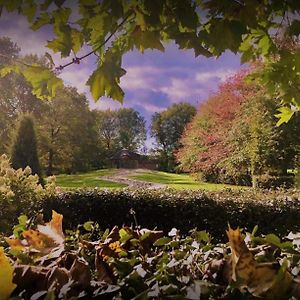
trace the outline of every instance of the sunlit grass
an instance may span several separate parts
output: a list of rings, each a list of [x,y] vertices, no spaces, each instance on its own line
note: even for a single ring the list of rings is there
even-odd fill
[[[102,170],[91,171],[93,172],[74,174],[70,175],[62,174],[56,176],[56,181],[57,185],[63,189],[67,190],[81,188],[108,188],[110,189],[126,187],[126,185],[124,184],[114,182],[100,179],[99,177],[104,176],[111,175],[114,171],[111,169],[100,169]]]
[[[221,184],[216,184],[196,181],[191,175],[185,174],[176,174],[164,172],[156,171],[150,171],[148,172],[143,172],[137,175],[129,177],[130,178],[143,181],[155,183],[159,183],[166,184],[168,187],[181,190],[184,189],[190,189],[195,190],[199,189],[212,190],[220,190],[228,188],[240,189],[245,187],[231,185]]]

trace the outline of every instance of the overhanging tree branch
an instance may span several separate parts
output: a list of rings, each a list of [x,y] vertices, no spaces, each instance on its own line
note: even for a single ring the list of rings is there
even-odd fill
[[[97,56],[96,52],[108,42],[116,33],[126,22],[133,13],[131,12],[130,11],[120,24],[119,23],[116,27],[110,34],[98,47],[84,55],[80,57],[76,57],[71,60],[70,62],[63,65],[61,65],[57,67],[56,68],[57,71],[61,71],[65,68],[73,64],[79,64],[81,60],[82,60],[93,54],[96,54]]]

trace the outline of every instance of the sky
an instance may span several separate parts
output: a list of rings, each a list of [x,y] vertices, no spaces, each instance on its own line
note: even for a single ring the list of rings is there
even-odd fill
[[[195,58],[193,50],[180,50],[173,43],[165,45],[165,52],[147,50],[143,55],[137,51],[131,51],[123,57],[123,68],[128,72],[121,79],[121,86],[125,93],[124,105],[105,97],[95,103],[85,83],[93,71],[97,60],[97,56],[91,56],[82,61],[80,65],[73,65],[63,70],[60,76],[66,84],[77,87],[78,91],[86,94],[92,109],[117,109],[123,107],[135,108],[146,120],[147,128],[149,129],[152,114],[163,110],[175,103],[188,102],[198,107],[200,103],[206,100],[210,94],[214,92],[221,82],[241,68],[239,56],[227,51],[217,59],[200,56]],[[26,19],[22,16],[15,14],[8,14],[4,12],[0,18],[0,36],[8,36],[21,47],[21,54],[28,54],[32,53],[41,55],[47,52],[53,54],[54,62],[58,65],[71,59],[61,60],[59,54],[54,54],[45,47],[46,41],[52,39],[52,34],[46,27],[36,32],[30,30]],[[149,136],[146,144],[149,148],[152,144],[153,140]],[[78,55],[85,54],[89,50],[85,48]]]

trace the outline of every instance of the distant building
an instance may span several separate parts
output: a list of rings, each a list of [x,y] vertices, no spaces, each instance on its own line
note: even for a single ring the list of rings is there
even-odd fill
[[[111,157],[111,166],[115,168],[137,169],[140,168],[145,169],[149,169],[154,170],[158,169],[158,162],[152,159],[145,155],[141,155],[135,152],[131,151],[127,149],[123,149],[118,151]]]

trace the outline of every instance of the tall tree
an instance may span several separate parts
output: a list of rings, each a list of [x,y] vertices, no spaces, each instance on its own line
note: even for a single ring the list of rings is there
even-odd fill
[[[29,113],[37,114],[42,104],[36,97],[32,95],[32,87],[20,75],[11,73],[4,78],[0,78],[0,137],[0,154],[8,151],[7,147],[10,143],[10,132],[15,126],[15,121],[18,115]],[[29,55],[25,57],[19,57],[20,48],[7,37],[2,37],[0,40],[0,69],[7,61],[13,61],[17,60],[26,63],[37,63],[44,64],[45,61],[33,55]]]
[[[95,111],[97,123],[97,134],[99,138],[100,143],[102,143],[104,148],[106,152],[112,154],[118,147],[118,123],[117,112],[113,110],[97,110]]]
[[[138,112],[133,109],[129,108],[122,108],[118,110],[112,110],[96,111],[97,119],[99,139],[103,145],[106,150],[107,156],[112,155],[116,150],[124,148],[134,151],[141,149],[146,139],[146,134],[145,121],[143,117]]]
[[[20,119],[13,142],[11,152],[11,156],[12,168],[16,169],[20,168],[25,169],[28,165],[31,169],[33,174],[37,174],[41,179],[41,170],[38,157],[36,136],[34,126],[34,122],[31,116],[27,115],[23,115]]]
[[[175,152],[179,149],[181,145],[180,140],[182,134],[186,126],[192,119],[196,113],[195,107],[187,103],[180,103],[178,104],[174,104],[167,109],[159,113],[155,113],[152,117],[151,130],[151,134],[156,140],[157,145],[157,149],[161,154],[162,167],[166,170],[170,171],[174,170],[175,164],[175,160],[174,156]]]
[[[142,148],[146,139],[146,135],[145,120],[138,112],[131,108],[122,108],[117,111],[118,129],[118,137],[119,143],[121,148],[124,148],[129,150],[136,151]]]
[[[245,183],[251,178],[254,186],[256,177],[265,173],[281,175],[286,175],[288,168],[295,168],[295,161],[297,157],[297,150],[300,144],[300,120],[296,117],[288,123],[276,128],[275,112],[278,107],[271,97],[268,97],[263,86],[245,81],[248,71],[242,71],[227,80],[212,97],[202,104],[196,116],[188,127],[183,136],[182,141],[183,146],[177,154],[177,158],[183,170],[194,172],[202,172],[206,179],[213,181]]]
[[[47,175],[51,175],[55,172],[69,172],[82,171],[94,167],[94,161],[97,154],[95,123],[94,117],[88,106],[88,102],[85,96],[79,94],[75,88],[66,87],[58,91],[58,95],[50,102],[44,103],[41,112],[37,118],[38,130],[41,147],[42,160],[46,170]]]

